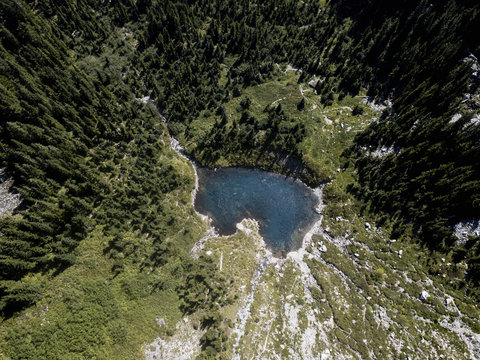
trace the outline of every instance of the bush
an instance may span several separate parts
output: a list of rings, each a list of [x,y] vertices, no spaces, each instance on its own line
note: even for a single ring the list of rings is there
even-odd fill
[[[352,111],[352,115],[354,116],[361,115],[364,113],[364,108],[362,106],[358,105],[356,105]]]
[[[240,103],[241,108],[245,110],[249,109],[249,108],[251,104],[251,100],[247,97],[246,97],[242,99]]]

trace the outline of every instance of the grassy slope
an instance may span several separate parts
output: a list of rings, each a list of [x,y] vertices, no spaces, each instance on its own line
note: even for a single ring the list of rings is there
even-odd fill
[[[116,276],[112,271],[115,261],[104,253],[111,239],[105,236],[100,226],[90,230],[89,237],[76,249],[77,263],[46,283],[45,296],[38,304],[3,322],[0,326],[0,358],[14,359],[25,358],[65,359],[86,358],[135,359],[141,357],[141,348],[145,342],[161,334],[171,333],[182,316],[179,306],[180,302],[176,289],[183,281],[177,272],[179,266],[195,241],[200,237],[204,230],[204,226],[191,207],[190,195],[194,181],[191,167],[170,150],[163,160],[173,166],[177,172],[190,179],[188,185],[166,196],[165,203],[176,209],[175,214],[181,221],[180,226],[169,239],[179,245],[180,253],[167,259],[167,265],[154,269],[141,269],[141,264],[134,259],[151,256],[153,249],[151,239],[136,232],[129,233],[124,237],[134,245],[137,257],[126,256],[123,261],[123,271]],[[155,320],[163,318],[166,326],[159,326]]]

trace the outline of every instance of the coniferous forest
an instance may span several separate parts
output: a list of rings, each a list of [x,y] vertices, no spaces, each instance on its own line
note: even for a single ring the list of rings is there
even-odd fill
[[[446,257],[455,269],[444,272],[444,286],[467,300],[470,321],[474,321],[480,293],[480,237],[473,231],[460,241],[455,235],[456,224],[480,221],[480,4],[475,0],[323,1],[235,1],[75,0],[57,1],[2,0],[0,7],[0,170],[22,202],[0,218],[0,358],[138,358],[141,345],[156,338],[154,305],[166,309],[160,336],[175,336],[175,319],[200,313],[197,327],[203,330],[198,358],[230,358],[237,347],[228,345],[229,325],[224,309],[242,297],[231,292],[236,283],[217,269],[215,261],[203,255],[197,260],[189,253],[207,229],[192,207],[190,194],[196,184],[193,172],[171,149],[170,135],[181,141],[188,156],[203,166],[249,166],[298,177],[313,188],[324,184],[325,218],[348,218],[349,211],[389,230],[389,238],[419,248],[426,273],[434,277],[446,266],[437,259]],[[311,150],[323,147],[322,126],[311,123],[309,112],[348,107],[350,119],[376,119],[350,137],[339,122],[323,127],[340,126],[335,144],[328,140],[332,156]],[[367,352],[359,340],[348,340],[341,330],[337,338],[360,358],[387,358],[387,354]],[[281,94],[265,103],[271,84],[300,93],[289,104]],[[353,282],[367,292],[385,275],[370,268],[371,274]],[[45,313],[54,302],[56,318],[44,326]],[[385,104],[373,116],[369,104]],[[291,72],[296,78],[283,80]],[[323,158],[331,156],[328,167]],[[313,98],[303,95],[306,88]]]

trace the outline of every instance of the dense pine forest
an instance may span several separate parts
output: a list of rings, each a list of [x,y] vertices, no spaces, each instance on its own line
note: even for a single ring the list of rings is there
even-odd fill
[[[299,70],[298,84],[309,84],[322,107],[361,96],[370,102],[355,106],[351,115],[360,117],[371,103],[384,103],[380,117],[339,148],[341,167],[352,172],[345,190],[356,200],[359,212],[392,229],[392,239],[406,233],[429,254],[441,254],[469,267],[466,276],[453,285],[478,302],[480,281],[480,237],[472,235],[460,242],[453,233],[456,224],[480,219],[480,6],[477,1],[431,0],[363,1],[226,1],[82,0],[52,1],[3,0],[0,5],[0,168],[13,181],[11,191],[20,194],[21,204],[0,220],[0,312],[2,320],[11,321],[50,294],[52,283],[76,264],[93,277],[99,270],[81,256],[90,251],[100,251],[110,282],[116,282],[128,301],[147,299],[156,291],[161,302],[178,302],[182,313],[204,312],[201,326],[209,329],[201,340],[204,358],[218,356],[226,339],[218,308],[234,301],[226,292],[229,281],[215,272],[215,267],[207,258],[198,263],[188,255],[203,227],[189,203],[195,179],[170,148],[170,135],[180,140],[191,157],[204,166],[252,166],[296,176],[313,187],[336,180],[337,168],[325,169],[305,147],[313,132],[303,119],[307,102],[303,96],[292,110],[281,102],[261,108],[248,90],[279,79],[287,65]],[[88,310],[103,327],[71,330],[86,337],[67,350],[81,357],[95,357],[105,344],[142,343],[114,320],[123,310],[115,287],[91,279],[81,296],[100,307],[86,310],[77,304],[78,292],[64,293],[65,313]],[[7,358],[61,358],[60,344],[53,354],[34,341],[18,346],[29,331],[11,327],[1,333],[12,348],[24,354],[0,351]],[[325,202],[342,200],[327,190]]]

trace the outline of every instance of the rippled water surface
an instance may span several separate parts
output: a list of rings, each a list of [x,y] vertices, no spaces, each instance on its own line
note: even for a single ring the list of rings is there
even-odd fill
[[[304,235],[319,217],[314,209],[318,200],[311,189],[299,181],[289,177],[256,169],[242,168],[221,168],[216,170],[203,168],[198,168],[199,188],[195,201],[195,207],[200,213],[209,215],[213,220],[213,224],[221,235],[232,235],[236,230],[236,224],[244,218],[252,218],[258,220],[260,227],[260,233],[263,237],[267,245],[275,255],[281,256],[300,247]]]

